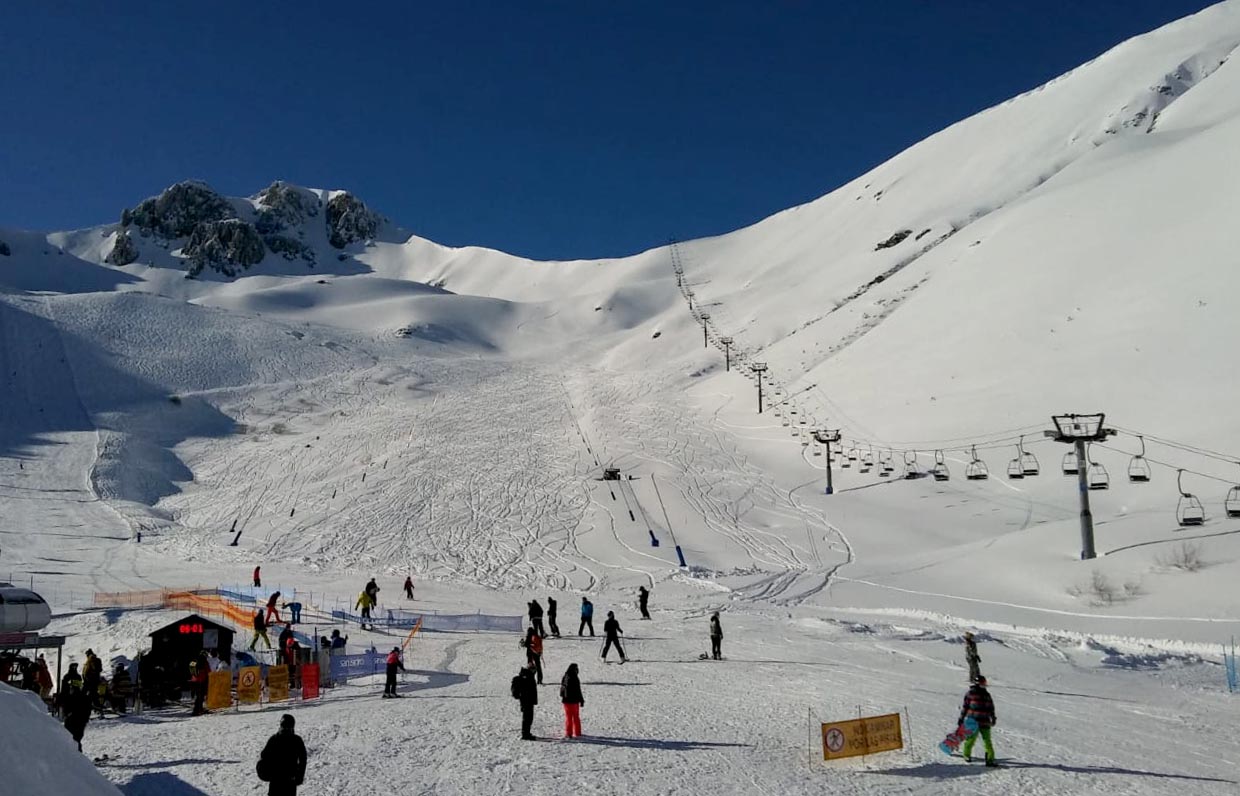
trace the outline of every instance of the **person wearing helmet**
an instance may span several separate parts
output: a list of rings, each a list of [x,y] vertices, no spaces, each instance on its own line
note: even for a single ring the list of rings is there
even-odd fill
[[[395,646],[387,656],[386,661],[386,681],[383,696],[385,698],[401,696],[396,692],[397,678],[397,671],[405,671],[401,657],[401,650],[399,646]]]
[[[987,679],[983,676],[979,675],[965,696],[958,724],[963,724],[967,718],[972,718],[978,725],[978,732],[966,738],[961,747],[961,753],[967,762],[972,762],[971,752],[979,734],[984,744],[986,765],[991,767],[996,766],[991,730],[997,722],[993,700],[987,689]]]

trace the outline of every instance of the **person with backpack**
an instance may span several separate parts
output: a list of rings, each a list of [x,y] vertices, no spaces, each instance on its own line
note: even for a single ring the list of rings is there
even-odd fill
[[[626,663],[627,658],[619,640],[619,635],[623,635],[623,631],[614,616],[614,612],[609,611],[607,620],[605,622],[603,627],[606,639],[601,658],[606,662],[608,653],[613,645],[614,645],[620,656],[620,664]]]
[[[414,600],[414,585],[411,576],[407,576],[403,585],[407,600]]]
[[[968,632],[964,633],[965,654],[969,672],[969,681],[974,684],[981,676],[980,669],[980,657],[978,653],[975,639],[973,632]]]
[[[537,600],[533,600],[528,603],[528,615],[532,626],[540,638],[545,638],[546,634],[543,624],[543,620],[544,612]]]
[[[580,612],[581,622],[580,622],[578,635],[582,637],[584,628],[589,627],[591,638],[595,635],[592,622],[593,610],[593,603],[583,596]]]
[[[256,772],[260,780],[269,783],[268,796],[296,796],[297,789],[304,781],[307,763],[307,757],[304,741],[294,732],[295,720],[291,714],[284,714],[281,719],[279,731],[269,739],[262,752],[256,768]]]
[[[267,633],[267,626],[264,617],[263,609],[259,609],[256,613],[252,621],[254,631],[254,635],[249,650],[254,651],[259,638],[263,639],[269,650],[273,647]]]
[[[557,604],[554,598],[548,596],[548,605],[547,612],[548,628],[552,636],[556,638],[561,637],[557,622]]]
[[[560,694],[565,714],[565,738],[581,737],[580,710],[585,703],[580,681],[578,675],[578,667],[577,663],[571,663],[562,678],[560,690]]]
[[[722,656],[721,649],[723,634],[720,621],[719,612],[714,612],[710,619],[710,637],[712,650],[711,657],[715,660],[721,660]]]
[[[513,678],[510,685],[512,697],[519,701],[522,717],[521,740],[537,740],[531,733],[534,714],[534,709],[538,702],[538,696],[537,685],[534,677],[533,664],[526,664]]]
[[[985,751],[985,766],[996,767],[996,763],[991,731],[997,722],[993,700],[987,689],[987,679],[980,674],[965,696],[958,724],[963,725],[967,718],[973,718],[977,723],[979,731],[965,739],[961,747],[961,754],[967,762],[972,762],[971,752],[978,736],[981,736]]]
[[[649,592],[644,586],[640,586],[638,591],[639,601],[639,606],[641,614],[641,619],[646,620],[651,619],[648,609]]]
[[[354,607],[361,609],[361,616],[360,625],[362,629],[367,629],[367,624],[373,631],[373,624],[371,621],[371,609],[375,604],[374,600],[369,590],[364,590],[360,595]]]
[[[532,627],[527,629],[527,635],[521,642],[521,646],[525,647],[527,652],[527,664],[533,667],[536,675],[537,684],[542,685],[543,681],[542,664],[543,640]]]
[[[386,682],[383,697],[387,698],[400,697],[396,690],[397,686],[397,671],[405,671],[401,657],[401,647],[395,646],[387,656],[386,661]]]

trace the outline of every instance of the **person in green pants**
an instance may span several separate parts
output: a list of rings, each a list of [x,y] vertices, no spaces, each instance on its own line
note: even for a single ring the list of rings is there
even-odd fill
[[[962,725],[969,716],[977,722],[979,730],[964,741],[960,751],[967,762],[972,762],[971,753],[978,736],[981,736],[985,751],[985,764],[992,767],[997,765],[992,740],[991,729],[997,724],[993,700],[986,687],[988,682],[984,676],[979,676],[965,696],[959,721]]]

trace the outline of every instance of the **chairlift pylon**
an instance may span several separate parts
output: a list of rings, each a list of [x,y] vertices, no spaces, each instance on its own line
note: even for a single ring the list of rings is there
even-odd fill
[[[1199,499],[1184,490],[1182,484],[1183,468],[1177,471],[1177,487],[1180,493],[1180,497],[1177,505],[1176,516],[1178,524],[1183,527],[1204,525],[1205,519],[1204,507]]]
[[[989,476],[988,466],[978,457],[975,444],[971,450],[971,460],[966,468],[966,480],[986,480]]]
[[[1138,436],[1141,446],[1141,453],[1134,456],[1131,460],[1128,467],[1128,477],[1130,482],[1143,483],[1149,482],[1151,477],[1151,469],[1145,459],[1145,445],[1143,436]]]
[[[935,450],[935,464],[931,472],[936,481],[946,481],[950,479],[950,472],[945,462],[944,453],[940,450]]]

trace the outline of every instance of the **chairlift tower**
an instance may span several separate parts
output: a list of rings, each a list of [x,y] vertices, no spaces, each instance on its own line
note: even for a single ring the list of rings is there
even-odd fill
[[[708,322],[711,317],[710,313],[699,313],[699,317],[702,322],[704,339],[704,348],[709,348],[709,335]]]
[[[725,372],[730,372],[730,347],[733,341],[733,338],[729,336],[724,336],[719,339],[721,344],[725,347]]]
[[[763,373],[767,371],[767,364],[764,362],[756,362],[751,365],[751,370],[757,375],[758,397],[758,414],[763,413]]]
[[[1089,498],[1089,469],[1087,465],[1086,443],[1103,442],[1117,431],[1104,427],[1105,413],[1087,415],[1069,414],[1052,416],[1055,430],[1044,431],[1044,435],[1058,442],[1074,445],[1076,455],[1078,488],[1080,505],[1080,523],[1082,543],[1081,560],[1090,560],[1096,558],[1093,521]]]
[[[831,445],[840,441],[840,432],[838,429],[834,430],[824,429],[814,430],[813,435],[814,439],[825,446],[827,484],[826,485],[825,494],[829,495],[833,494],[833,476],[831,462]]]

